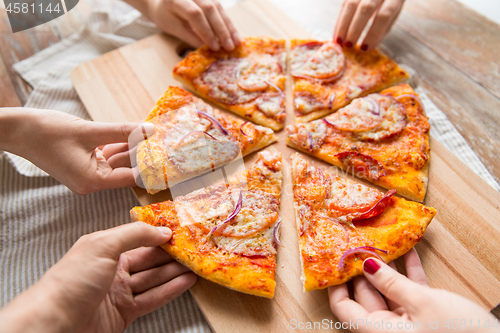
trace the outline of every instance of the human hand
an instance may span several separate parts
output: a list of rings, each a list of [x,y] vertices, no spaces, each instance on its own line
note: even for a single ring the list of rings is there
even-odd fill
[[[458,326],[460,332],[499,332],[491,327],[497,319],[485,310],[468,299],[444,290],[430,288],[428,284],[416,250],[412,249],[404,256],[404,260],[408,278],[398,273],[393,262],[389,266],[377,259],[369,258],[363,262],[364,277],[358,277],[353,280],[354,292],[354,300],[349,298],[348,290],[345,284],[329,288],[330,306],[332,311],[341,322],[350,322],[360,323],[354,332],[378,333],[389,332],[433,332],[445,330],[444,324],[448,321],[449,327]],[[488,319],[490,329],[483,327]],[[428,327],[433,323],[438,326]],[[414,325],[420,322],[422,326]],[[370,321],[372,325],[366,325]]]
[[[236,29],[223,8],[217,0],[149,0],[147,16],[163,31],[185,41],[192,46],[197,47],[207,44],[211,50],[217,51],[222,47],[227,51],[232,51],[236,45],[241,45],[241,40]]]
[[[137,318],[165,305],[195,284],[196,276],[185,267],[175,261],[163,250],[157,246],[169,241],[172,231],[165,227],[154,227],[142,222],[135,222],[107,230],[97,232],[81,237],[61,260],[49,270],[45,274],[35,285],[15,299],[0,312],[1,331],[10,332],[122,332]]]
[[[360,36],[367,25],[371,17],[375,17],[372,24],[363,40],[359,42],[363,51],[369,50],[377,46],[382,39],[390,30],[397,18],[404,4],[404,0],[344,0],[336,25],[334,33],[334,39],[339,44],[347,47],[351,47],[357,44]]]
[[[128,139],[130,134],[141,124],[137,123],[108,123],[87,121],[63,112],[23,108],[5,108],[0,110],[0,120],[9,116],[13,119],[5,119],[3,135],[0,133],[0,148],[21,156],[29,160],[76,193],[82,195],[105,189],[133,186],[137,185],[131,167]],[[141,126],[148,136],[154,132],[154,125],[149,123],[143,123]]]

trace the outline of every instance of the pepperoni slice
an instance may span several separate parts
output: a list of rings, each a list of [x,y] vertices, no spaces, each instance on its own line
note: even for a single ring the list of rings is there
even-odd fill
[[[266,115],[270,117],[273,117],[285,112],[285,99],[283,95],[279,92],[275,93],[266,93],[257,98],[255,102],[257,106],[257,108],[261,111]]]
[[[294,105],[295,111],[301,114],[307,114],[317,110],[329,109],[329,101],[328,97],[323,98],[323,97],[313,95],[311,92],[305,91],[298,91],[294,93]]]
[[[244,91],[237,83],[237,79],[236,75],[238,67],[243,60],[242,58],[232,58],[228,59],[220,59],[211,64],[207,70],[198,78],[202,83],[210,86],[209,96],[218,101],[228,105],[242,104],[250,102],[257,98],[262,93],[259,91]]]
[[[281,67],[277,58],[268,54],[242,59],[236,70],[237,84],[241,89],[252,92],[265,90],[269,85],[268,81],[277,74],[281,72]]]
[[[386,172],[383,166],[379,161],[372,157],[368,155],[353,151],[345,151],[334,155],[336,156],[342,164],[348,168],[353,168],[352,171],[367,179],[376,180],[386,175]]]
[[[329,82],[339,78],[342,74],[345,64],[345,57],[342,48],[338,45],[332,42],[327,42],[323,43],[319,42],[311,42],[296,46],[295,46],[291,53],[291,74],[295,77],[302,77],[328,81]]]
[[[377,203],[382,197],[382,193],[377,190],[360,184],[352,183],[346,184],[340,181],[333,182],[331,189],[332,200],[329,201],[329,210],[336,210],[348,214],[362,213],[367,211]]]
[[[407,122],[407,115],[404,106],[392,97],[379,94],[372,94],[366,97],[355,99],[351,104],[341,109],[337,112],[325,119],[328,124],[340,130],[355,134],[357,138],[366,141],[378,141],[392,137],[400,133],[406,128]]]
[[[387,207],[391,200],[391,198],[396,192],[396,190],[390,190],[372,207],[367,211],[360,215],[352,218],[353,221],[366,219],[374,217],[380,215]]]

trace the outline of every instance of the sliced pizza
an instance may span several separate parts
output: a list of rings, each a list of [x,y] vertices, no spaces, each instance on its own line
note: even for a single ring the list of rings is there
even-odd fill
[[[400,195],[412,200],[423,202],[427,188],[430,153],[428,133],[430,126],[422,104],[418,96],[408,84],[402,84],[384,90],[380,93],[356,99],[349,105],[323,119],[287,127],[287,145],[319,158],[340,168],[357,177],[362,178],[387,189],[396,189]]]
[[[376,92],[393,85],[401,83],[409,78],[409,74],[391,59],[377,50],[362,51],[357,48],[343,48],[332,41],[324,42],[313,40],[291,39],[290,73],[293,78],[293,90],[294,108],[296,116],[295,122],[307,122],[322,117],[335,111],[350,103],[353,99]]]
[[[270,153],[265,151],[260,153],[256,163],[227,182],[221,182],[173,200],[142,207],[135,207],[130,211],[133,221],[141,221],[156,226],[166,226],[172,229],[172,239],[162,247],[174,258],[202,277],[229,288],[249,294],[270,298],[274,296],[277,243],[276,235],[280,225],[278,218],[282,178],[282,162],[280,153]]]
[[[363,274],[362,265],[363,259],[372,256],[388,262],[400,257],[408,251],[420,240],[429,224],[436,213],[435,209],[394,196],[396,190],[391,190],[384,194],[377,190],[360,184],[352,180],[335,175],[309,165],[303,157],[297,153],[292,156],[292,177],[300,256],[302,264],[302,279],[306,291],[325,288],[329,286],[342,284],[356,276]]]
[[[153,123],[155,127],[155,133],[138,145],[137,154],[137,164],[144,186],[150,194],[154,194],[169,187],[213,170],[229,163],[239,156],[245,156],[276,141],[277,137],[271,129],[253,124],[222,113],[191,94],[180,88],[171,86],[159,100],[149,115],[146,121]]]
[[[230,52],[222,50],[216,52],[209,49],[206,45],[189,54],[179,63],[175,67],[173,71],[173,77],[185,84],[202,97],[253,122],[278,130],[283,128],[285,113],[286,52],[284,40],[278,40],[267,37],[250,37],[243,39],[242,44]]]

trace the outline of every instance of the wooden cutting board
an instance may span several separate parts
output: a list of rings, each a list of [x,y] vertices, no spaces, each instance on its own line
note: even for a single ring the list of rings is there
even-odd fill
[[[429,187],[425,204],[436,208],[438,213],[417,247],[431,286],[446,289],[464,295],[490,310],[500,302],[500,253],[498,244],[500,239],[500,195],[438,142],[431,139],[431,157]],[[202,279],[190,290],[212,328],[217,332],[279,332],[292,331],[291,319],[297,322],[320,322],[324,319],[336,320],[329,309],[327,290],[304,293],[300,280],[300,266],[294,218],[289,156],[296,151],[285,146],[285,131],[278,132],[279,141],[269,148],[283,153],[284,167],[283,191],[280,215],[283,221],[281,237],[285,247],[279,249],[276,282],[276,293],[273,301],[232,291]],[[172,78],[172,69],[188,46],[174,38],[159,34],[113,51],[79,66],[73,71],[71,78],[78,93],[93,119],[97,121],[119,122],[144,120],[158,99],[170,85],[181,85]],[[229,9],[228,13],[242,35],[266,35],[279,38],[308,38],[308,34],[272,5],[264,0],[249,0]],[[152,196],[139,188],[133,189],[141,205],[145,205],[168,199],[168,191]],[[293,115],[290,97],[287,101],[287,125],[293,123]],[[256,160],[256,153],[244,158],[247,165]],[[308,157],[315,164],[322,165],[321,161]],[[398,267],[402,268],[401,260],[397,260]]]

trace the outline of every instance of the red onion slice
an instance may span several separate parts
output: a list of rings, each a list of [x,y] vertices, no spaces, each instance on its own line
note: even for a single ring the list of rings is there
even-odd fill
[[[399,99],[406,97],[410,97],[416,99],[420,104],[422,108],[425,112],[424,105],[419,97],[413,94],[403,94],[401,95],[400,95],[394,98],[399,101]]]
[[[334,127],[332,128],[338,129],[338,128],[335,124],[328,120],[329,119],[323,118],[325,119],[322,119],[324,123],[328,125],[329,126]]]
[[[275,225],[273,233],[274,239],[279,246],[284,247],[282,243],[281,243],[277,234],[279,232],[281,224],[281,220]]]
[[[275,89],[281,94],[284,96],[285,94],[282,89],[280,89],[277,85],[272,82],[268,80],[264,79],[264,83],[265,82],[269,85]]]
[[[331,110],[333,106],[333,102],[334,102],[336,96],[335,92],[334,94],[333,92],[329,99],[329,107],[327,107]]]
[[[308,131],[307,134],[308,135],[309,147],[310,150],[313,151],[313,143],[314,143],[312,135],[310,131]]]
[[[217,141],[217,138],[216,138],[210,134],[204,131],[191,131],[182,137],[175,145],[175,146],[179,146],[183,141],[185,138],[191,135],[196,134],[200,134],[202,133]]]
[[[243,131],[243,127],[248,123],[250,122],[247,121],[243,122],[240,126],[240,131],[244,136],[248,137],[251,143],[253,143],[253,140],[250,135],[249,135]]]
[[[365,100],[366,101],[372,106],[370,110],[368,111],[371,113],[378,116],[379,114],[380,116],[380,106],[377,101],[372,98],[373,97],[368,96],[364,98]]]
[[[208,237],[209,237],[220,229],[226,224],[230,222],[240,211],[242,207],[242,190],[240,190],[240,193],[238,201],[234,210],[228,217],[227,219],[222,222],[218,225],[211,229],[211,230],[207,236]]]
[[[225,135],[229,135],[229,133],[216,118],[212,116],[205,112],[201,111],[197,111],[198,114],[206,118],[212,122],[214,124],[216,124],[223,133]]]
[[[352,219],[352,221],[366,219],[379,215],[384,211],[387,206],[389,202],[391,197],[397,192],[395,189],[389,191],[377,202],[367,211],[359,216]]]
[[[373,251],[378,251],[382,252],[386,254],[388,253],[388,251],[369,246],[361,246],[363,247],[359,247],[347,250],[341,257],[339,261],[338,268],[339,272],[340,271],[344,269],[344,262],[346,258],[347,257],[353,254],[360,253],[368,254],[376,257],[382,261],[384,261],[379,254],[378,254]]]

